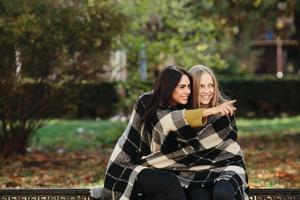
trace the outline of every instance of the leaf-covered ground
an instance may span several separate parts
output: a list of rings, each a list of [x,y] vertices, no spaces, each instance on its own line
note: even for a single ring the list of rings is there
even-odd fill
[[[250,187],[255,188],[265,187],[272,188],[300,188],[300,134],[276,134],[268,136],[260,137],[245,137],[241,139],[241,145],[244,151],[246,159],[247,170],[249,177],[249,181]]]
[[[0,188],[56,188],[60,187],[67,188],[75,187],[79,188],[99,186],[103,184],[103,178],[106,165],[111,151],[111,147],[104,147],[97,149],[65,153],[53,152],[33,151],[24,156],[16,156],[1,160],[0,169]],[[255,188],[261,187],[284,188],[300,188],[300,134],[284,135],[276,134],[276,135],[260,137],[254,136],[249,136],[240,138],[240,142],[245,154],[250,187]]]
[[[108,156],[101,153],[101,151],[91,150],[86,151],[67,153],[56,153],[36,152],[28,153],[25,157],[17,156],[12,157],[1,162],[0,173],[0,188],[12,187],[14,188],[19,187],[26,188],[63,187],[74,187],[83,186],[97,182],[102,176],[105,164],[107,163]]]

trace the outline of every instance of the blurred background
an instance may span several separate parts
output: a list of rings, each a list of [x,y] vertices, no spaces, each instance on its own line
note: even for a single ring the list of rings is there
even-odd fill
[[[196,64],[202,64],[212,68],[216,72],[223,92],[232,99],[237,99],[237,124],[239,131],[239,140],[244,150],[248,173],[250,187],[299,188],[300,172],[300,89],[300,0],[254,0],[248,1],[230,0],[226,1],[210,0],[205,1],[185,0],[35,0],[28,1],[18,0],[0,0],[0,158],[0,188],[61,187],[86,187],[102,185],[107,162],[114,144],[125,128],[134,103],[143,92],[149,91],[158,73],[168,65],[175,65],[188,69]]]

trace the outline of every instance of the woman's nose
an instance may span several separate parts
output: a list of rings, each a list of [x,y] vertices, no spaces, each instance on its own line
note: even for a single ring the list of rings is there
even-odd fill
[[[191,89],[189,88],[187,88],[185,92],[189,94],[191,93]]]
[[[202,92],[207,93],[209,92],[209,88],[207,87],[203,87],[202,90]]]

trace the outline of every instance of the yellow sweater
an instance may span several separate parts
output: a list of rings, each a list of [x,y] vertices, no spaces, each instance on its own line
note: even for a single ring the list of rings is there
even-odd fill
[[[204,109],[202,108],[198,108],[200,109],[195,109],[185,110],[184,112],[186,121],[188,122],[189,126],[194,127],[192,128],[200,127],[206,124],[207,120],[207,117],[203,118],[203,113]]]

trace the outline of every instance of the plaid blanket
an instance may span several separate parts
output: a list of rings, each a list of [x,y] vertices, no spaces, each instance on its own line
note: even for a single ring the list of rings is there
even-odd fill
[[[139,99],[133,110],[130,120],[127,127],[122,135],[119,139],[110,158],[107,168],[102,195],[103,200],[114,199],[129,200],[132,192],[133,186],[139,172],[145,168],[155,168],[165,170],[170,170],[176,174],[182,186],[186,188],[208,187],[212,187],[215,182],[222,179],[228,180],[236,188],[235,197],[237,200],[248,199],[247,192],[247,176],[245,170],[243,155],[239,145],[236,141],[237,133],[234,117],[217,117],[211,118],[205,126],[198,129],[194,129],[190,128],[185,120],[183,110],[177,110],[174,108],[158,110],[152,117],[151,123],[141,123],[141,114],[144,110],[152,93],[144,93]]]

